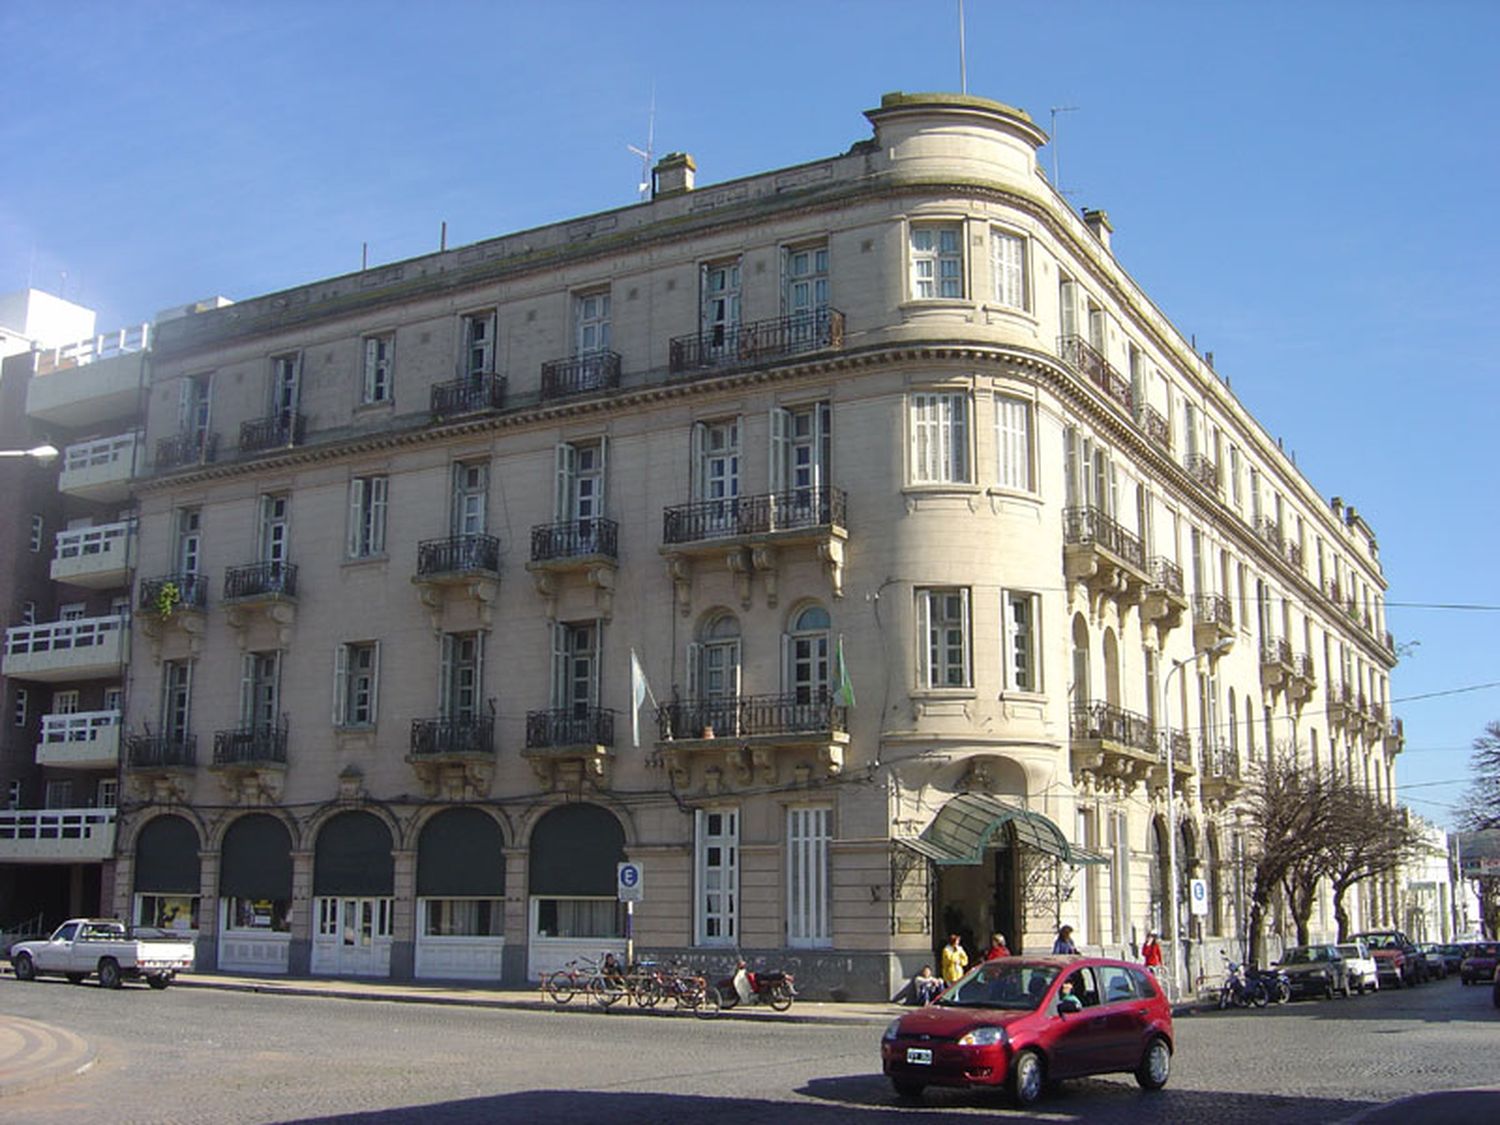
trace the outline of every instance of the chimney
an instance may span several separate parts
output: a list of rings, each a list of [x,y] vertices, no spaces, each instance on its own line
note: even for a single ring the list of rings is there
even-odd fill
[[[664,156],[658,161],[653,170],[653,199],[684,193],[693,190],[696,166],[692,157],[686,153],[673,152]]]
[[[1106,250],[1110,250],[1110,236],[1113,229],[1106,211],[1095,209],[1083,209],[1082,214],[1083,221],[1088,228],[1103,245]]]

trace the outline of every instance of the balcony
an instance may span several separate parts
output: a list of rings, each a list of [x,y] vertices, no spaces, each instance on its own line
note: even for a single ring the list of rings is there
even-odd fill
[[[407,762],[412,765],[428,796],[455,799],[473,799],[487,796],[493,776],[497,757],[494,741],[494,715],[413,719]]]
[[[1176,563],[1162,556],[1153,556],[1147,563],[1148,579],[1141,611],[1143,621],[1155,623],[1159,639],[1164,633],[1180,624],[1189,604],[1185,591],[1182,569]]]
[[[197,655],[205,625],[208,581],[202,574],[179,573],[140,581],[137,602],[137,621],[143,634],[152,641],[155,659],[161,659],[164,649],[170,649],[172,657]]]
[[[1195,772],[1191,739],[1186,732],[1177,730],[1157,732],[1157,758],[1158,764],[1153,774],[1153,779],[1164,782],[1160,764],[1167,759],[1169,750],[1173,769],[1179,781]]]
[[[297,446],[303,444],[305,437],[306,415],[296,411],[281,411],[268,416],[243,422],[240,428],[238,449],[242,453],[254,453]]]
[[[211,432],[199,433],[185,432],[158,440],[153,465],[158,472],[190,466],[207,464],[215,461],[218,435]]]
[[[134,788],[145,793],[149,799],[162,803],[183,802],[190,791],[196,767],[196,736],[184,733],[157,734],[145,733],[125,736],[125,775]]]
[[[1399,754],[1404,748],[1404,723],[1401,718],[1392,716],[1388,719],[1384,733],[1383,744],[1385,751],[1390,754]]]
[[[493,605],[499,592],[500,544],[496,536],[475,533],[422,541],[418,545],[417,573],[412,579],[420,600],[432,617],[434,631],[453,631],[476,625],[487,630],[491,626]]]
[[[58,486],[60,492],[82,499],[104,503],[120,503],[129,498],[132,478],[136,469],[137,449],[144,439],[138,431],[70,445],[63,450]]]
[[[506,377],[493,373],[479,373],[457,380],[432,386],[430,394],[430,411],[436,420],[503,410],[506,387]]]
[[[1203,801],[1211,806],[1221,809],[1233,801],[1243,788],[1241,767],[1238,755],[1225,744],[1216,740],[1204,739],[1200,746],[1203,770],[1200,780],[1200,793]]]
[[[1364,709],[1363,713],[1364,729],[1365,736],[1371,743],[1382,742],[1388,730],[1388,724],[1384,704],[1377,701],[1371,700]]]
[[[538,594],[548,600],[549,616],[554,616],[560,583],[569,575],[582,575],[594,590],[596,607],[604,618],[611,617],[618,552],[618,524],[613,520],[599,518],[567,521],[531,528],[531,556],[526,568],[532,575]]]
[[[114,523],[58,532],[55,537],[54,555],[50,567],[51,580],[89,589],[110,589],[128,585],[135,562],[136,524],[132,519]]]
[[[290,631],[296,620],[297,600],[297,566],[280,560],[227,568],[224,581],[223,600],[230,626],[241,633],[242,644],[247,644],[245,634],[259,622],[274,632],[275,647],[286,648],[290,643]]]
[[[1267,637],[1262,642],[1260,656],[1261,677],[1263,685],[1274,690],[1283,687],[1293,670],[1293,658],[1290,644],[1283,638]]]
[[[715,372],[765,364],[800,354],[841,349],[844,343],[844,313],[825,307],[811,312],[756,322],[716,327],[708,331],[672,338],[669,342],[669,371],[673,374]]]
[[[1286,557],[1286,545],[1282,531],[1280,527],[1275,520],[1269,517],[1261,517],[1256,523],[1254,530],[1257,536],[1279,557]]]
[[[1350,685],[1346,682],[1328,684],[1326,692],[1325,712],[1331,725],[1343,725],[1352,718],[1356,702]]]
[[[1228,598],[1218,594],[1199,594],[1194,599],[1194,646],[1199,651],[1206,651],[1225,641],[1232,641],[1235,636],[1232,608]]]
[[[222,784],[242,804],[259,804],[279,799],[286,770],[289,726],[284,716],[279,722],[251,724],[215,732],[211,770],[218,775]]]
[[[1169,422],[1161,413],[1148,403],[1139,403],[1138,408],[1138,423],[1149,439],[1164,451],[1170,452],[1172,446]]]
[[[1140,540],[1097,507],[1068,507],[1063,512],[1063,528],[1065,573],[1068,579],[1084,582],[1095,596],[1117,599],[1124,605],[1138,602],[1151,581]]]
[[[37,765],[74,769],[113,770],[118,765],[121,736],[120,731],[121,712],[116,710],[43,715],[41,737],[36,750]]]
[[[691,592],[694,560],[702,558],[724,559],[736,577],[742,605],[749,608],[751,575],[762,575],[768,605],[776,606],[779,554],[784,550],[813,550],[828,573],[835,598],[842,596],[847,521],[845,492],[828,485],[701,502],[664,509],[662,547],[676,590],[679,608],[685,615],[691,612]]]
[[[1065,335],[1058,338],[1058,356],[1086,381],[1092,384],[1127,413],[1133,416],[1132,390],[1129,383],[1085,338],[1074,335]]]
[[[611,710],[587,707],[558,709],[528,712],[526,718],[526,744],[523,753],[541,780],[554,788],[566,788],[586,778],[607,781],[615,739],[615,714]]]
[[[1293,656],[1290,675],[1287,681],[1287,691],[1290,699],[1294,702],[1302,702],[1308,699],[1317,687],[1316,666],[1311,654],[1300,653]]]
[[[1105,702],[1094,701],[1074,704],[1070,727],[1070,757],[1074,774],[1088,779],[1095,790],[1125,797],[1136,784],[1147,779],[1159,759],[1156,733],[1149,718]]]
[[[99,862],[113,858],[117,811],[113,808],[66,808],[39,810],[0,810],[0,861],[61,864]]]
[[[542,365],[540,396],[543,401],[596,393],[618,388],[620,380],[621,357],[613,351],[603,351],[548,361]]]
[[[675,701],[657,706],[658,740],[656,746],[679,789],[691,785],[694,762],[701,764],[703,785],[710,794],[728,784],[776,784],[786,763],[798,782],[841,773],[848,736],[847,709],[828,694],[812,698],[802,694],[755,696],[732,696]]]
[[[118,614],[11,628],[7,630],[5,654],[0,670],[6,677],[52,683],[99,679],[119,679],[129,655],[129,635],[124,616]]]
[[[1184,467],[1187,473],[1200,488],[1217,497],[1219,490],[1219,477],[1217,467],[1213,461],[1203,453],[1191,453],[1185,458]]]
[[[37,421],[76,430],[133,414],[138,409],[143,377],[143,363],[150,338],[150,325],[142,324],[37,353],[33,378],[27,389],[26,414]]]

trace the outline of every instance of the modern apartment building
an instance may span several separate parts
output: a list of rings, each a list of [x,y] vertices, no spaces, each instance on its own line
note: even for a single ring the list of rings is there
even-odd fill
[[[1375,534],[1350,505],[1324,499],[1114,259],[1104,213],[1074,214],[1037,165],[1044,135],[1022,111],[972,96],[891,94],[867,114],[874,132],[838,156],[699,189],[688,155],[660,160],[650,201],[159,322],[147,368],[130,672],[113,898],[119,913],[195,929],[201,966],[252,971],[522,981],[579,954],[625,946],[616,864],[640,864],[645,894],[633,914],[635,948],[696,961],[760,955],[795,964],[801,982],[854,996],[888,995],[954,931],[974,948],[997,929],[1025,949],[1048,945],[1060,920],[1088,947],[1125,950],[1161,920],[1175,851],[1181,891],[1204,879],[1209,913],[1193,918],[1199,946],[1233,938],[1241,924],[1243,841],[1230,808],[1254,760],[1288,746],[1392,799],[1400,733],[1387,709],[1393,655]],[[1394,882],[1357,905],[1361,924],[1395,918]],[[653,695],[638,711],[634,656]]]

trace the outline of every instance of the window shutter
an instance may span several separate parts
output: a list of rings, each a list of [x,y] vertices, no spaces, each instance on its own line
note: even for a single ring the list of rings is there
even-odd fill
[[[694,422],[691,434],[691,494],[693,501],[700,502],[706,498],[706,463],[707,428],[704,422]]]
[[[700,269],[700,330],[704,333],[710,332],[712,324],[711,309],[712,305],[709,292],[709,283],[708,279],[709,269],[708,264],[701,264]]]
[[[1078,507],[1080,501],[1078,451],[1079,439],[1078,429],[1070,424],[1065,430],[1064,436],[1065,456],[1065,506],[1070,507]]]
[[[971,660],[972,638],[970,615],[970,590],[966,587],[960,591],[961,613],[961,632],[963,643],[963,666],[962,679],[964,687],[972,686]]]
[[[813,454],[815,487],[821,488],[829,482],[831,467],[831,404],[825,401],[817,404],[814,409],[814,447]]]
[[[790,411],[774,406],[770,411],[769,426],[770,440],[769,463],[769,491],[774,494],[782,493],[787,487],[788,436],[790,429]]]
[[[925,415],[928,395],[911,395],[909,402],[910,451],[909,451],[912,481],[919,483],[925,483],[932,480],[924,453],[929,440],[926,430]]]
[[[780,289],[781,293],[780,314],[784,317],[791,315],[793,310],[790,294],[791,281],[790,270],[790,258],[791,252],[788,247],[782,246],[780,250]]]
[[[185,433],[193,431],[194,380],[190,377],[181,379],[179,385],[179,396],[178,429],[179,433]]]
[[[956,482],[967,482],[970,478],[968,467],[968,422],[967,415],[968,399],[966,395],[956,394],[947,396],[948,409],[951,413],[951,433],[943,435],[951,442],[947,464],[951,466],[950,474],[946,479]]]
[[[242,669],[240,703],[240,719],[242,727],[252,725],[255,717],[254,700],[254,665],[256,658],[255,654],[245,653],[242,657]]]
[[[703,652],[703,646],[696,642],[690,642],[687,647],[687,666],[686,670],[687,696],[690,701],[697,701],[700,697],[700,681]]]
[[[378,700],[380,676],[380,641],[372,643],[371,652],[371,657],[369,701],[370,723],[375,723],[378,718]]]
[[[607,457],[609,440],[607,435],[601,435],[598,441],[598,474],[599,482],[596,500],[596,514],[601,516],[607,511],[606,500],[608,480],[608,474]]]
[[[561,443],[555,447],[554,522],[565,522],[573,518],[575,506],[576,449],[572,444]]]
[[[370,497],[369,504],[371,516],[368,548],[371,553],[383,553],[385,548],[388,478],[383,476],[369,478]]]
[[[569,627],[561,622],[554,622],[552,632],[552,680],[551,705],[554,710],[560,710],[568,706],[569,663],[568,658]]]
[[[918,683],[924,687],[934,687],[934,663],[932,659],[931,614],[932,591],[919,590],[917,596],[918,648]]]
[[[334,682],[332,716],[333,726],[343,726],[347,718],[347,703],[349,679],[348,659],[349,653],[347,644],[337,644],[334,650]]]
[[[364,536],[364,503],[366,484],[366,479],[357,477],[350,479],[348,524],[346,550],[347,556],[352,558],[362,555],[367,545]]]
[[[784,632],[781,636],[781,690],[784,695],[791,695],[796,691],[794,655],[792,634]]]
[[[364,398],[365,402],[373,401],[378,380],[378,373],[380,362],[380,348],[381,340],[377,337],[370,337],[365,340]]]
[[[1077,336],[1076,283],[1070,280],[1063,280],[1060,285],[1059,290],[1061,335],[1068,337]]]
[[[590,707],[597,708],[601,706],[601,677],[603,661],[603,631],[604,623],[603,619],[595,619],[593,626],[593,642],[594,648],[590,671],[590,697],[587,702]]]
[[[452,634],[444,634],[440,641],[439,681],[438,687],[439,697],[439,717],[444,718],[450,717],[452,713],[452,703],[454,668],[455,639]]]

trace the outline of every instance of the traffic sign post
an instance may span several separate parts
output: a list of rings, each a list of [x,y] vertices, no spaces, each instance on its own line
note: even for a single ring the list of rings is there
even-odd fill
[[[1190,913],[1195,916],[1206,916],[1208,912],[1208,897],[1206,880],[1199,878],[1190,879]]]
[[[634,965],[633,912],[635,903],[644,900],[643,874],[641,866],[637,863],[621,862],[617,864],[617,898],[626,905],[625,933],[626,939],[626,967]]]

